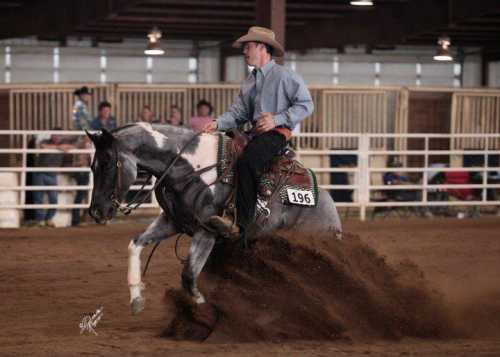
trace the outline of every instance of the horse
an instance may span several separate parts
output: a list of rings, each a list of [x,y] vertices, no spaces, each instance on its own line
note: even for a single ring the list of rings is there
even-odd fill
[[[192,237],[189,253],[181,275],[182,286],[197,305],[207,302],[197,285],[197,280],[219,236],[204,223],[212,216],[221,213],[233,187],[217,179],[218,145],[221,134],[196,133],[186,128],[160,124],[134,123],[112,130],[92,133],[86,132],[96,148],[91,168],[94,179],[89,214],[99,223],[104,223],[114,218],[122,206],[127,192],[136,179],[138,169],[145,170],[162,182],[155,188],[155,194],[162,210],[144,232],[130,241],[128,248],[128,284],[132,314],[137,314],[145,308],[144,285],[141,280],[141,252],[145,246],[171,237],[178,233],[185,233]],[[280,230],[292,230],[299,234],[331,233],[341,239],[342,226],[333,200],[327,191],[320,188],[318,192],[318,202],[316,206],[310,207],[283,204],[280,199],[273,199],[268,206],[270,213],[264,226],[252,234],[254,238]]]

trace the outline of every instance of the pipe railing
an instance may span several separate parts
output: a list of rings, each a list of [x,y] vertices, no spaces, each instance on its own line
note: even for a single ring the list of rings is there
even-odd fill
[[[354,190],[353,202],[337,202],[338,207],[355,207],[359,209],[362,221],[366,218],[367,209],[375,207],[426,206],[500,206],[500,198],[488,199],[488,190],[500,191],[500,183],[491,183],[492,179],[491,173],[500,172],[500,167],[488,167],[488,159],[490,155],[500,155],[500,150],[487,149],[490,139],[500,139],[500,134],[363,134],[341,133],[300,133],[295,136],[297,159],[307,162],[310,158],[337,155],[355,155],[357,164],[349,167],[330,167],[330,164],[311,168],[317,175],[344,173],[352,176],[351,183],[344,185],[330,184],[329,180],[320,180],[320,187],[329,190]],[[11,187],[0,181],[0,192],[10,191],[18,193],[17,203],[0,203],[0,209],[20,209],[55,208],[60,209],[87,208],[89,204],[67,204],[59,203],[55,205],[26,203],[26,191],[46,191],[53,190],[65,192],[76,191],[87,191],[90,197],[92,186],[92,173],[89,167],[58,167],[54,168],[28,167],[28,155],[55,153],[93,155],[94,149],[74,149],[64,152],[52,149],[28,148],[28,139],[36,135],[47,136],[53,134],[75,137],[86,134],[82,131],[46,131],[0,130],[0,137],[7,136],[11,139],[15,136],[21,136],[21,148],[0,148],[0,156],[10,156],[11,165],[0,167],[0,174],[9,172],[17,174],[17,184]],[[60,174],[70,174],[76,172],[90,172],[90,185],[80,186],[76,185],[38,186],[27,185],[27,174],[37,172],[56,172]],[[483,139],[486,146],[481,150],[437,150],[429,148],[429,141],[434,138],[447,139],[470,138]],[[357,138],[357,147],[346,150],[333,149],[329,150],[315,150],[300,146],[301,138],[314,138],[321,140],[336,138]],[[458,172],[472,172],[481,175],[481,183],[456,184],[429,184],[429,173]],[[434,155],[447,156],[449,162],[454,157],[466,155],[483,156],[484,165],[479,167],[434,167],[429,164],[429,158]],[[428,193],[436,190],[445,191],[450,189],[470,189],[481,190],[481,198],[468,201],[434,201],[428,199]],[[374,138],[387,140],[394,139],[422,139],[425,144],[422,150],[392,150],[388,148],[371,147],[371,143]],[[397,156],[403,158],[410,156],[422,156],[423,167],[374,167],[371,160],[377,157]],[[419,181],[402,185],[383,185],[372,182],[374,175],[382,175],[389,172],[411,173],[420,176]],[[408,190],[421,192],[421,198],[416,201],[380,201],[373,199],[372,193],[392,190]],[[151,202],[140,206],[146,208],[159,207],[155,199]],[[133,185],[131,190],[139,190],[141,185]],[[153,183],[144,188],[151,189]]]

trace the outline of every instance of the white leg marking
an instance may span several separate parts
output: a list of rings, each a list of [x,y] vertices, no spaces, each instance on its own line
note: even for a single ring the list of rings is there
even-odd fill
[[[185,153],[181,156],[188,161],[193,167],[195,171],[199,170],[217,163],[218,135],[208,134],[202,134],[200,137],[199,145],[194,153]],[[217,170],[215,168],[202,174],[200,177],[207,185],[211,185],[217,178]],[[210,188],[213,193],[214,191],[214,184]]]
[[[206,301],[204,297],[200,292],[199,294],[195,299],[195,303],[198,304],[204,304]]]
[[[143,246],[136,246],[132,239],[128,247],[129,256],[128,265],[128,282],[130,293],[130,301],[137,297],[141,297],[141,291],[143,287],[141,280],[141,273],[140,269],[141,267],[140,256]]]

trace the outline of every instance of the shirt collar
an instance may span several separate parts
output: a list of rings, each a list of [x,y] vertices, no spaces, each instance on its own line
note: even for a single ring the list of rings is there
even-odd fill
[[[263,75],[266,76],[270,71],[275,64],[275,61],[273,60],[271,60],[268,62],[263,66],[260,69]]]
[[[271,60],[258,69],[255,68],[252,72],[255,77],[256,75],[256,74],[259,70],[265,78],[268,72],[269,73],[275,64],[275,60]]]

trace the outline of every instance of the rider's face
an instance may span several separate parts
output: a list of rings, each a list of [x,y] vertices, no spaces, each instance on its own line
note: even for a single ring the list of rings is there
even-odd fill
[[[243,52],[247,65],[252,66],[257,66],[261,63],[261,59],[264,53],[265,53],[265,49],[264,45],[259,43],[253,42],[246,42],[243,46]]]

